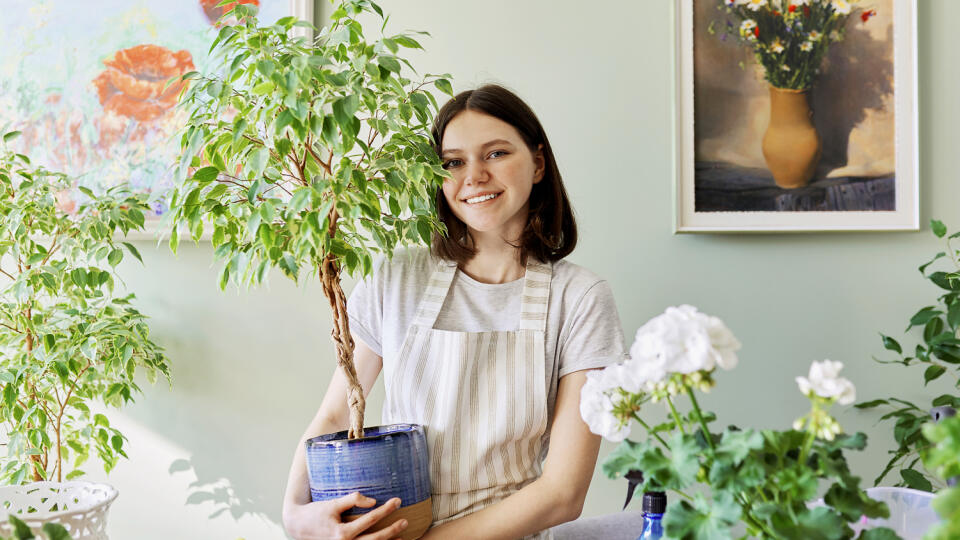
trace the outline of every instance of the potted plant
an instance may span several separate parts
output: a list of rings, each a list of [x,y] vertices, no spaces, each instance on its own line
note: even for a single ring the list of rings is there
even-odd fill
[[[785,431],[744,429],[731,426],[718,433],[708,427],[717,416],[700,408],[696,394],[713,388],[716,368],[731,369],[737,364],[736,352],[740,344],[719,318],[704,315],[691,306],[671,308],[639,329],[628,361],[589,374],[581,396],[581,415],[593,431],[612,441],[623,441],[602,465],[605,472],[612,477],[630,474],[640,492],[672,490],[683,499],[669,506],[663,521],[667,537],[689,539],[732,539],[734,527],[744,526],[750,538],[855,538],[851,524],[863,518],[887,517],[887,506],[868,497],[849,470],[844,451],[864,449],[867,438],[861,433],[846,436],[828,411],[834,403],[853,403],[855,390],[851,382],[839,376],[840,362],[814,362],[807,377],[796,377],[801,392],[811,400],[812,410]],[[649,402],[662,402],[670,409],[670,420],[651,427],[639,413]],[[890,529],[877,528],[855,537],[864,539],[898,538]],[[634,421],[645,428],[646,436],[637,443],[627,439]],[[678,405],[685,395],[691,408],[685,415]],[[822,503],[816,503],[821,487],[827,487]],[[698,484],[709,490],[685,493]]]
[[[0,394],[0,418],[5,430],[6,452],[0,459],[0,477],[6,485],[0,494],[9,512],[32,512],[19,515],[38,531],[45,518],[65,523],[73,535],[86,534],[74,517],[94,510],[69,503],[68,492],[97,506],[103,515],[117,492],[107,485],[69,482],[84,474],[80,467],[94,453],[109,473],[124,453],[124,437],[103,414],[90,411],[94,401],[116,408],[132,400],[140,390],[133,377],[142,371],[152,383],[160,374],[169,377],[168,366],[160,348],[150,340],[146,318],[132,306],[133,294],[116,294],[116,266],[124,259],[124,250],[141,258],[133,244],[116,242],[114,236],[144,227],[145,202],[117,187],[99,196],[82,187],[86,202],[61,205],[62,194],[73,187],[66,176],[33,166],[27,156],[12,152],[6,145],[18,132],[6,133],[0,146]],[[90,528],[103,529],[102,518]],[[40,497],[52,502],[42,507]]]
[[[733,33],[753,52],[757,63],[764,68],[764,78],[769,84],[771,112],[770,122],[762,141],[763,154],[776,183],[782,188],[793,188],[805,186],[813,176],[821,154],[821,141],[811,121],[812,114],[807,98],[818,77],[823,60],[832,44],[843,40],[848,19],[858,11],[864,22],[877,13],[873,10],[863,11],[852,7],[853,0],[716,0],[729,17],[723,36]],[[709,31],[716,31],[712,24]]]
[[[960,387],[960,261],[960,250],[951,243],[960,236],[960,232],[949,234],[946,226],[941,221],[931,220],[931,229],[935,236],[945,241],[944,249],[918,268],[922,276],[938,288],[941,293],[934,304],[922,307],[910,318],[906,331],[921,327],[920,342],[905,349],[895,338],[880,334],[884,348],[897,354],[899,358],[888,360],[874,359],[879,363],[922,367],[924,386],[945,376],[952,380],[954,388]],[[870,409],[883,406],[892,408],[880,420],[893,422],[893,434],[897,447],[887,465],[873,483],[878,484],[892,471],[897,470],[900,477],[896,485],[927,491],[944,486],[938,477],[923,469],[923,459],[931,444],[923,436],[924,425],[931,421],[931,412],[946,408],[945,412],[960,408],[960,394],[948,393],[933,398],[929,407],[895,397],[873,400],[857,404],[859,409]]]
[[[924,437],[932,444],[925,456],[924,464],[940,478],[952,483],[949,487],[939,491],[931,503],[933,507],[939,515],[942,521],[929,529],[924,540],[950,540],[960,537],[960,487],[957,483],[957,479],[960,475],[960,416],[943,418],[940,422],[924,424],[923,431]]]
[[[428,128],[438,105],[428,88],[433,86],[452,96],[452,88],[446,76],[427,75],[416,82],[407,77],[402,66],[412,67],[399,53],[401,48],[420,49],[416,34],[406,33],[367,40],[358,18],[363,15],[385,18],[379,5],[366,0],[344,0],[334,9],[329,22],[314,40],[287,36],[294,26],[313,26],[288,16],[269,26],[258,26],[255,5],[237,4],[223,16],[237,23],[223,26],[211,47],[216,64],[209,73],[187,73],[179,79],[192,83],[180,100],[189,117],[181,139],[181,170],[190,172],[172,196],[170,248],[176,249],[181,228],[197,240],[209,229],[215,254],[223,263],[219,283],[262,284],[272,267],[297,281],[304,272],[318,275],[333,315],[332,335],[339,365],[350,381],[350,430],[308,444],[308,457],[328,446],[348,447],[353,440],[368,446],[376,440],[363,441],[364,396],[353,365],[353,349],[341,280],[342,272],[359,277],[370,275],[374,255],[390,256],[399,245],[428,242],[432,232],[441,228],[435,209],[435,194],[446,174],[432,146]],[[403,426],[374,428],[379,436],[422,438],[422,430]],[[343,477],[331,496],[349,488],[349,478]],[[311,482],[320,482],[321,472],[311,469]],[[314,485],[313,496],[323,498],[326,491]],[[415,441],[408,446],[421,453],[425,446]],[[354,471],[364,460],[338,470]],[[403,505],[420,502],[406,497]]]

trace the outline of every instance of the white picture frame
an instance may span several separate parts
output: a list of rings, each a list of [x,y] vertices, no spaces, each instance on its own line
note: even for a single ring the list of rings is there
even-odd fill
[[[892,142],[895,149],[893,209],[871,210],[793,210],[715,209],[703,203],[709,190],[702,188],[699,211],[697,204],[698,172],[698,148],[696,108],[695,32],[708,32],[711,39],[721,40],[715,19],[708,26],[702,18],[705,8],[722,7],[719,0],[674,0],[675,31],[676,91],[675,122],[674,233],[853,231],[919,230],[919,200],[916,0],[874,0],[891,3],[893,13],[885,14],[892,22],[892,99],[888,99],[887,108],[892,104],[895,129]],[[756,64],[749,60],[742,63],[742,77],[756,79]],[[872,22],[869,12],[864,20],[850,20],[858,32]],[[780,190],[789,198],[794,191],[777,188],[770,177],[770,188]],[[699,176],[701,187],[705,185],[707,172]],[[721,20],[720,32],[731,28]],[[783,197],[766,189],[765,196]],[[827,77],[831,66],[827,66],[821,77]],[[870,0],[858,3],[869,9]],[[697,25],[697,7],[701,18]],[[699,6],[705,2],[713,5]]]

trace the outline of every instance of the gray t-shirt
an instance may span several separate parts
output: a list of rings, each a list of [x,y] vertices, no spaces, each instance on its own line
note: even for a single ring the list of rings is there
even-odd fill
[[[552,373],[548,395],[548,407],[551,421],[559,378],[576,371],[603,367],[626,359],[622,329],[612,292],[607,282],[583,267],[561,260],[553,264],[545,338],[546,373]],[[372,276],[358,283],[347,300],[351,333],[388,362],[395,357],[416,314],[418,304],[436,267],[437,261],[425,247],[397,250],[391,262],[382,257],[375,264]],[[457,270],[435,325],[435,329],[464,332],[511,331],[519,327],[523,279],[501,284],[482,284]]]

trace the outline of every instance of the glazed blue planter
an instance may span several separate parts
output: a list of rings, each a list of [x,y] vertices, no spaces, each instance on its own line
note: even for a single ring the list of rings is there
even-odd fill
[[[347,430],[319,436],[306,441],[306,461],[312,501],[316,502],[338,498],[356,492],[376,500],[376,505],[370,508],[352,508],[342,515],[344,520],[352,520],[380,506],[395,496],[400,498],[402,506],[367,532],[374,532],[401,518],[408,519],[409,525],[403,538],[418,538],[429,527],[432,517],[430,494],[429,458],[423,426],[411,424],[394,424],[365,428],[363,439],[348,440]]]

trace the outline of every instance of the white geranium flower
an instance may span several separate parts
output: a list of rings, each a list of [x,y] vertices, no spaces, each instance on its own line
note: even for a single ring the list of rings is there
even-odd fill
[[[770,45],[770,50],[775,53],[782,53],[785,49],[784,45],[778,37]]]
[[[610,441],[619,442],[629,436],[631,428],[629,423],[621,426],[619,420],[614,416],[613,411],[615,404],[613,400],[618,384],[610,371],[604,369],[591,371],[586,374],[586,381],[581,391],[580,408],[581,416],[592,432],[601,436]]]
[[[735,352],[741,345],[720,319],[700,313],[695,307],[687,305],[677,307],[670,307],[662,314],[650,320],[637,331],[635,341],[630,350],[631,357],[636,360],[655,360],[655,364],[662,367],[664,372],[688,374],[700,371],[709,371],[718,366],[724,369],[732,369],[737,363]]]
[[[753,11],[757,11],[763,7],[767,5],[767,0],[747,0],[746,4],[747,8]]]
[[[628,392],[636,394],[652,392],[656,384],[666,378],[667,373],[663,366],[657,358],[636,358],[623,363],[607,367],[608,375],[612,381],[616,381],[619,387]]]
[[[852,8],[850,3],[846,0],[832,0],[832,5],[835,13],[842,15],[848,15],[851,11]]]
[[[835,399],[840,405],[847,405],[852,403],[856,400],[855,388],[852,382],[838,375],[843,366],[842,362],[837,361],[823,360],[825,361],[812,363],[807,377],[795,377],[801,393],[808,396],[812,394],[828,399]]]
[[[810,52],[813,48],[813,44],[809,41],[805,41],[805,42],[801,44],[800,49],[805,52]]]

